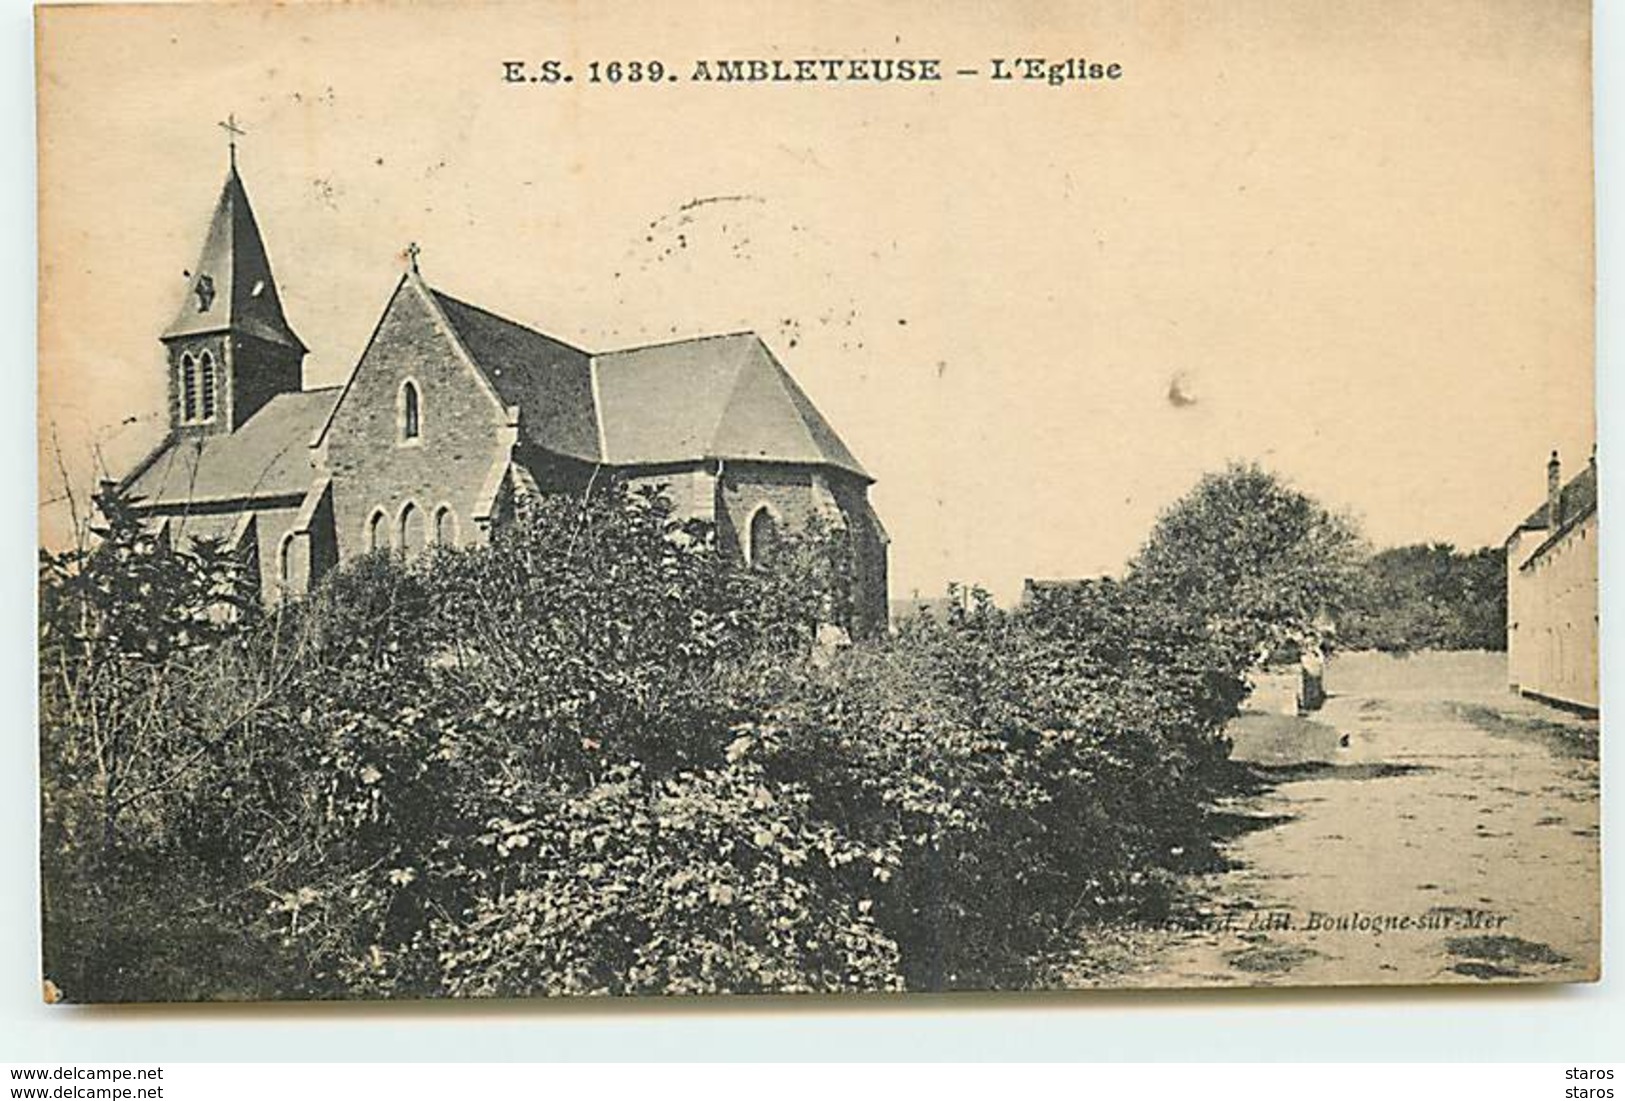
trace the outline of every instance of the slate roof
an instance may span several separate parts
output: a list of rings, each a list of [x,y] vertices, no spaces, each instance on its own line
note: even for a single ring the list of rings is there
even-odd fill
[[[215,436],[171,439],[125,481],[123,489],[149,507],[218,501],[304,495],[313,481],[310,443],[325,421],[339,394],[338,387],[276,395],[233,433]]]
[[[556,453],[585,461],[624,466],[657,465],[718,459],[825,465],[872,480],[835,431],[756,334],[748,332],[688,339],[605,353],[590,353],[436,290],[428,290],[470,357],[504,402],[521,408],[521,432],[528,441]]]
[[[1597,484],[1595,463],[1590,461],[1582,471],[1561,488],[1560,495],[1559,517],[1557,528],[1565,528],[1596,509],[1597,501]],[[1519,526],[1519,530],[1545,530],[1549,527],[1548,518],[1548,503],[1543,501]]]
[[[680,341],[593,356],[604,462],[619,466],[711,459],[767,461],[831,466],[869,480],[867,472],[758,336],[749,332]]]
[[[240,177],[233,164],[221,191],[200,256],[191,273],[191,282],[176,317],[161,337],[165,339],[231,330],[304,352],[305,348],[284,316],[265,247]]]
[[[430,292],[467,351],[506,404],[519,406],[523,410],[521,426],[529,441],[563,455],[587,461],[599,461],[600,455],[592,392],[590,354],[548,336],[437,291]]]
[[[1513,534],[1523,531],[1544,531],[1548,533],[1520,565],[1520,569],[1526,569],[1545,556],[1548,551],[1562,541],[1577,524],[1595,512],[1597,507],[1597,482],[1596,467],[1594,459],[1577,475],[1560,489],[1557,524],[1550,524],[1548,505],[1543,504],[1530,514]]]

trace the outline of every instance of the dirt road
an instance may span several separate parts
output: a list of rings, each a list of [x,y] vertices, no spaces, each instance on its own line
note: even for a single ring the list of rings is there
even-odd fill
[[[1402,659],[1356,653],[1335,658],[1326,681],[1332,697],[1312,721],[1267,714],[1246,715],[1234,730],[1237,757],[1257,764],[1269,779],[1264,790],[1223,809],[1236,815],[1238,832],[1226,851],[1233,867],[1197,883],[1199,899],[1178,931],[1145,931],[1114,965],[1080,979],[1088,985],[1136,986],[1358,984],[1574,980],[1597,975],[1600,936],[1597,724],[1515,698],[1505,690],[1503,654],[1424,654]]]

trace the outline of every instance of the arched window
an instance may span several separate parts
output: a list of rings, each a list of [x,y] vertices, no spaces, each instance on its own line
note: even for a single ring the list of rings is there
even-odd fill
[[[367,526],[367,550],[376,551],[386,546],[387,534],[385,530],[385,515],[382,509],[377,509],[372,513]]]
[[[207,421],[214,419],[216,408],[216,379],[215,364],[212,354],[208,351],[204,351],[199,361],[200,420]]]
[[[190,353],[184,353],[181,358],[182,421],[191,422],[197,419],[197,393],[198,385],[196,361]]]
[[[407,380],[401,387],[399,403],[399,422],[401,442],[405,443],[418,440],[421,434],[421,416],[420,397],[417,385],[413,380]]]
[[[409,553],[423,549],[426,541],[426,521],[422,512],[413,502],[408,502],[403,506],[399,519],[399,535],[398,546],[402,551]]]
[[[748,529],[747,560],[751,566],[763,567],[772,563],[779,549],[780,533],[778,522],[768,505],[761,505],[752,515]]]
[[[437,544],[444,546],[457,546],[459,537],[459,526],[457,516],[449,505],[443,505],[436,511],[435,518],[434,537]]]
[[[293,581],[293,551],[294,535],[290,532],[284,536],[280,544],[278,558],[278,578],[281,585],[285,588],[290,587]]]

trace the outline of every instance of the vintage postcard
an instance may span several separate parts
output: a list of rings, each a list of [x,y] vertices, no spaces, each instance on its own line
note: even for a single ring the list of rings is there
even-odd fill
[[[45,997],[80,1002],[1579,982],[1600,976],[1597,473],[1594,439],[1590,7],[1578,0],[929,2],[363,3],[56,5],[38,9],[41,857]]]

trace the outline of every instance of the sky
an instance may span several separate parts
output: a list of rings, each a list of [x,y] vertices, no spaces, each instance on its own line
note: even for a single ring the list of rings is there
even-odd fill
[[[1257,460],[1358,522],[1376,546],[1438,539],[1469,547],[1497,542],[1540,501],[1552,448],[1575,470],[1593,447],[1589,12],[1575,1],[1378,2],[750,4],[704,0],[674,11],[576,4],[53,9],[44,19],[40,68],[42,540],[59,539],[66,523],[58,451],[74,485],[126,469],[162,436],[164,369],[158,335],[180,303],[226,168],[225,115],[245,127],[238,155],[290,321],[309,347],[307,386],[344,381],[417,241],[425,278],[444,291],[593,350],[741,328],[758,330],[877,480],[871,495],[892,537],[892,595],[938,594],[949,580],[977,581],[1010,600],[1025,579],[1120,571],[1164,507],[1228,460]],[[941,57],[949,72],[1000,56],[1082,56],[1123,65],[1120,81],[1061,84],[952,77],[938,84],[589,84],[588,60],[658,59],[685,78],[698,58]],[[580,78],[570,85],[504,84],[503,61],[560,58]]]

